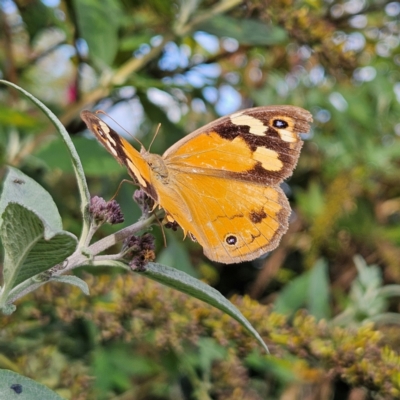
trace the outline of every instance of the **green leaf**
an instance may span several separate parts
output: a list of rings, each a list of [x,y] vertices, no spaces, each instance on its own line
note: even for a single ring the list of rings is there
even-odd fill
[[[265,374],[271,375],[275,377],[282,382],[293,382],[297,380],[296,373],[296,369],[295,365],[298,360],[294,356],[287,355],[284,359],[272,356],[271,354],[268,358],[263,355],[261,355],[256,351],[254,351],[246,357],[246,364],[254,370],[260,372],[264,375]]]
[[[287,37],[286,31],[281,28],[276,26],[268,25],[265,23],[251,19],[236,19],[223,15],[218,15],[211,19],[210,19],[196,27],[198,30],[202,30],[219,37],[230,37],[236,39],[240,44],[257,45],[271,45],[280,44],[286,41]]]
[[[14,109],[16,108],[7,107],[1,104],[0,109],[0,125],[7,125],[15,127],[24,128],[32,128],[36,127],[38,123],[36,118],[27,114],[24,110],[24,112]]]
[[[15,4],[18,8],[20,15],[22,18],[24,26],[27,31],[31,43],[45,30],[58,25],[57,22],[56,14],[54,11],[53,7],[48,7],[42,2],[33,1],[25,3],[17,2]]]
[[[54,125],[61,136],[68,150],[75,173],[81,199],[81,210],[84,220],[84,224],[82,228],[82,237],[84,240],[89,229],[89,224],[90,220],[88,210],[88,205],[90,202],[90,197],[88,188],[82,165],[79,157],[67,131],[51,110],[31,94],[18,86],[8,81],[0,80],[0,83],[12,87],[30,99],[38,108],[42,110]]]
[[[25,280],[38,274],[65,260],[76,248],[77,241],[75,236],[68,232],[62,231],[55,231],[48,225],[44,219],[40,218],[37,214],[17,203],[9,203],[3,214],[3,221],[0,233],[5,253],[4,264],[4,286],[2,296],[2,304],[4,304],[6,294],[14,287]]]
[[[168,246],[163,249],[157,256],[157,263],[165,265],[174,265],[174,267],[194,277],[198,277],[198,272],[194,268],[190,260],[187,248],[182,240],[178,240],[175,235],[171,234],[167,230],[167,240]]]
[[[54,276],[50,278],[50,281],[54,281],[59,282],[70,284],[76,286],[81,289],[84,294],[88,296],[90,294],[89,289],[89,288],[86,282],[79,278],[79,277],[71,275],[68,275],[64,276]]]
[[[222,360],[226,359],[228,353],[227,349],[216,342],[215,339],[207,338],[200,338],[197,343],[199,348],[191,359],[192,364],[196,367],[200,367],[201,371],[210,371],[214,362],[217,360]]]
[[[316,263],[312,269],[309,273],[308,302],[308,311],[318,319],[326,318],[324,319],[330,319],[329,289],[329,285],[328,270],[327,264],[324,260],[320,259]]]
[[[100,2],[96,0],[76,0],[73,2],[75,10],[79,32],[82,38],[85,39],[89,47],[89,54],[94,61],[101,61],[107,65],[111,65],[118,49],[118,32],[122,15],[122,9],[119,1],[115,0],[104,0]]]
[[[396,297],[400,297],[400,285],[396,284],[389,284],[391,285],[386,285],[382,287],[379,291],[380,296],[384,297],[385,298]]]
[[[306,190],[302,190],[298,189],[296,192],[296,197],[297,203],[303,215],[305,215],[310,221],[314,220],[316,216],[320,215],[324,211],[325,201],[324,196],[324,192],[320,184],[312,180],[311,182]]]
[[[13,304],[7,304],[3,306],[1,312],[2,310],[3,315],[9,315],[13,314],[16,310],[17,307]]]
[[[121,39],[120,42],[120,49],[123,51],[132,51],[140,47],[140,45],[144,44],[148,44],[150,42],[151,36],[148,32],[139,33],[135,32],[135,33]]]
[[[231,302],[230,302],[218,291],[206,284],[194,278],[179,270],[163,265],[155,263],[149,263],[146,267],[146,271],[140,273],[155,281],[159,282],[203,301],[222,311],[230,316],[240,323],[262,346],[269,354],[268,348],[259,334],[250,323]]]
[[[7,175],[3,185],[3,190],[0,199],[0,227],[2,223],[2,219],[1,215],[4,211],[7,205],[11,202],[17,203],[33,211],[39,216],[55,231],[62,230],[62,221],[58,211],[57,207],[49,193],[40,185],[35,181],[17,169],[9,166]]]
[[[290,282],[282,289],[275,302],[274,311],[284,314],[291,314],[306,304],[311,314],[318,318],[330,318],[329,293],[329,283],[327,265],[323,260],[319,260],[312,270],[304,273]]]
[[[158,363],[150,357],[145,356],[133,351],[128,345],[124,345],[120,343],[111,343],[103,348],[97,346],[93,352],[92,371],[96,379],[94,384],[98,393],[105,393],[117,388],[121,391],[128,391],[132,387],[131,382],[133,376],[151,379],[156,374],[162,372],[163,366]],[[131,394],[131,399],[138,398]]]
[[[300,308],[304,305],[307,299],[308,288],[309,284],[309,274],[305,273],[290,282],[282,289],[275,302],[274,307],[274,311],[278,313],[285,314],[291,314]]]
[[[358,276],[352,283],[349,295],[349,301],[345,310],[336,316],[333,321],[334,324],[345,326],[355,325],[367,321],[378,321],[381,316],[387,314],[383,312],[388,308],[387,298],[382,290],[383,279],[381,269],[376,265],[368,265],[360,255],[357,255],[353,258],[358,272]]]
[[[369,321],[373,322],[376,328],[377,330],[379,326],[379,325],[386,326],[391,325],[389,326],[400,325],[400,314],[399,314],[395,312],[387,312],[385,313],[379,314],[368,318],[368,322]]]
[[[38,399],[43,400],[62,400],[63,398],[40,383],[11,371],[2,369],[4,370],[0,370],[0,398],[3,400],[34,400]]]

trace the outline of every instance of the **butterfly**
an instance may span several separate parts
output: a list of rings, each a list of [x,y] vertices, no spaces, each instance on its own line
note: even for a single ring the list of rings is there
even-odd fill
[[[297,163],[303,142],[298,134],[309,132],[312,116],[307,110],[292,106],[263,106],[240,111],[214,121],[188,135],[167,149],[162,156],[150,153],[142,147],[139,153],[129,142],[119,135],[95,114],[86,110],[81,112],[81,117],[90,130],[119,163],[125,165],[134,181],[165,211],[167,221],[176,223],[183,229],[184,234],[199,242],[208,258],[215,261],[228,264],[252,260],[276,248],[282,236],[287,230],[291,211],[287,197],[279,186],[282,181],[291,175]]]

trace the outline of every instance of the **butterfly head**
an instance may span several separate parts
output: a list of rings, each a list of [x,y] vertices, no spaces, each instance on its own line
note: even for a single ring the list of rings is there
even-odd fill
[[[149,153],[149,152],[145,150],[143,152],[141,149],[141,154],[143,158],[147,163],[150,167],[151,169],[154,173],[157,179],[161,180],[165,184],[167,183],[168,177],[168,169],[163,159],[160,155],[156,154]]]

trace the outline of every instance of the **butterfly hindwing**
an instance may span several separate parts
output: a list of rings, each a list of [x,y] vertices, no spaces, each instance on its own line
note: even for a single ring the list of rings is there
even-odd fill
[[[177,182],[171,183],[172,192],[165,193],[162,187],[158,188],[160,203],[165,205],[173,219],[177,221],[179,225],[203,246],[205,254],[210,259],[225,263],[240,262],[253,259],[276,247],[280,237],[287,231],[287,224],[290,208],[286,197],[280,188],[256,184],[251,182],[228,180],[221,177],[209,176],[202,176],[200,180],[196,174],[183,172],[177,172],[174,178]]]

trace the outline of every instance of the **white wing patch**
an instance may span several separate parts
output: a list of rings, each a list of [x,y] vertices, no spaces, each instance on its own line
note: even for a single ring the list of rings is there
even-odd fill
[[[230,119],[233,124],[238,125],[243,125],[248,126],[250,127],[249,132],[252,134],[259,136],[265,136],[266,134],[267,127],[265,126],[264,125],[262,121],[258,119],[240,112],[232,115],[231,115]]]
[[[144,180],[137,167],[133,164],[131,160],[127,158],[126,160],[128,165],[128,167],[132,173],[133,173],[139,183],[142,187],[147,187],[146,181]]]

